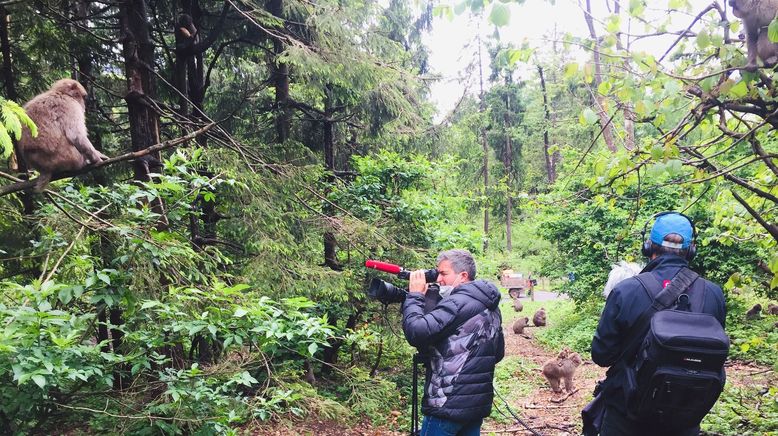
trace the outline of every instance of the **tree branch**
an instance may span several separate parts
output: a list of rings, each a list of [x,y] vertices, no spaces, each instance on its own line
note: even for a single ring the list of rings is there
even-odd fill
[[[53,174],[52,181],[87,173],[95,169],[114,164],[114,163],[132,160],[148,155],[155,152],[175,147],[181,144],[189,141],[206,132],[216,125],[216,123],[211,123],[187,135],[175,139],[162,142],[154,145],[143,150],[127,153],[89,166],[77,171]],[[34,187],[37,179],[27,181],[19,182],[0,187],[0,196],[2,196],[28,189]],[[0,173],[0,175],[7,178],[14,179],[6,174]]]

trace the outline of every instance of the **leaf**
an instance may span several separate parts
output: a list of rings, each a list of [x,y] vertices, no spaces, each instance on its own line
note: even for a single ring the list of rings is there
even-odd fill
[[[773,19],[775,20],[771,21],[768,27],[768,37],[770,41],[774,43],[778,43],[778,19]]]
[[[582,112],[579,121],[582,125],[586,126],[590,126],[595,124],[599,119],[596,113],[592,109],[587,107]]]
[[[748,89],[746,81],[740,81],[729,90],[729,94],[736,98],[741,98],[748,94]]]
[[[10,136],[9,136],[5,126],[0,126],[0,151],[3,159],[7,158],[13,150],[13,144]]]
[[[569,79],[575,76],[578,71],[579,67],[577,63],[573,62],[566,65],[564,73],[564,77],[565,79]]]
[[[233,316],[237,318],[240,318],[244,316],[248,313],[248,311],[242,308],[239,308],[235,311]]]
[[[110,277],[106,274],[101,272],[102,273],[97,273],[97,277],[103,282],[107,285],[110,285],[111,283]]]
[[[308,347],[308,351],[311,356],[313,356],[318,349],[318,345],[315,343],[310,343]]]
[[[46,378],[43,376],[38,374],[36,375],[32,375],[31,379],[35,382],[35,384],[42,388],[46,385]]]
[[[710,36],[708,32],[702,31],[700,32],[699,32],[697,36],[696,41],[697,44],[700,49],[704,49],[710,46],[711,41],[710,40]]]
[[[612,86],[611,82],[607,81],[603,81],[598,87],[598,93],[604,96],[608,95],[610,92],[612,88]]]
[[[489,17],[489,21],[493,23],[496,27],[502,27],[508,24],[510,20],[510,10],[508,6],[504,4],[500,3],[495,3],[492,8],[492,10]]]

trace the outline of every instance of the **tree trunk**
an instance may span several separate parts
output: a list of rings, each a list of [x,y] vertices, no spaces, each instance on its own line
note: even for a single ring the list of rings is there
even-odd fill
[[[540,81],[543,100],[544,112],[544,117],[545,121],[543,129],[544,149],[545,167],[546,165],[547,176],[549,184],[553,184],[556,179],[556,156],[559,152],[554,152],[553,156],[549,151],[550,146],[549,141],[549,127],[551,124],[551,119],[548,104],[548,96],[542,65],[537,65]]]
[[[504,163],[506,174],[506,248],[509,253],[512,251],[512,205],[513,171],[513,158],[512,143],[510,131],[510,114],[511,108],[510,93],[506,94],[506,110],[504,118],[504,128],[506,139],[504,158]]]
[[[287,63],[277,61],[286,48],[280,38],[271,36],[273,43],[273,51],[274,57],[272,65],[273,68],[271,80],[275,87],[275,100],[277,113],[276,118],[276,126],[277,142],[285,142],[289,137],[291,125],[291,112],[288,104],[289,94],[289,68]],[[283,0],[270,0],[268,3],[268,11],[273,15],[284,21]]]
[[[128,89],[125,99],[127,103],[131,142],[133,151],[143,150],[159,142],[159,117],[153,108],[153,100],[155,96],[155,80],[150,70],[154,65],[154,45],[150,38],[146,0],[125,0],[119,3],[119,15],[122,45]],[[146,155],[146,159],[135,159],[134,164],[134,179],[139,182],[151,181],[151,173],[161,173],[162,165],[159,152]],[[151,205],[153,211],[161,216],[157,226],[159,230],[165,230],[168,225],[162,200],[155,197]]]
[[[590,33],[590,37],[594,45],[593,55],[594,69],[594,80],[592,92],[596,103],[596,110],[601,123],[602,135],[608,149],[613,152],[617,151],[614,141],[613,128],[609,121],[610,118],[605,109],[605,105],[606,101],[604,96],[600,95],[598,90],[599,86],[602,82],[602,72],[600,50],[600,43],[596,34],[591,13],[591,9],[590,0],[585,0],[586,6],[584,12],[584,17]]]
[[[0,50],[2,53],[2,77],[7,99],[22,104],[18,101],[19,97],[16,89],[11,51],[10,28],[11,17],[7,9],[4,5],[0,5]],[[28,180],[28,168],[18,148],[17,141],[12,139],[14,152],[9,159],[8,165],[10,169],[17,171],[22,174],[21,178]],[[35,211],[35,206],[31,192],[25,191],[19,194],[25,215],[30,215]]]
[[[326,174],[326,181],[328,186],[334,183],[335,163],[334,136],[334,123],[332,119],[334,114],[333,105],[333,98],[331,89],[326,87],[325,107],[323,123],[323,137],[324,159]],[[334,270],[340,270],[341,268],[337,260],[336,246],[337,242],[335,235],[330,229],[324,232],[324,264]],[[323,211],[326,216],[331,218],[334,217],[334,211],[330,203],[324,202]],[[329,193],[332,188],[326,187],[325,198]]]
[[[489,150],[487,140],[486,130],[484,126],[480,126],[480,132],[483,154],[483,197],[485,202],[484,209],[483,229],[484,233],[483,246],[484,253],[486,253],[488,246],[489,220],[489,203],[487,198],[489,185]],[[483,72],[481,54],[481,39],[478,35],[478,54],[479,76],[479,83],[480,91],[479,96],[480,100],[479,113],[483,116],[486,110],[485,103],[485,97],[483,83]],[[481,122],[484,122],[482,118]]]

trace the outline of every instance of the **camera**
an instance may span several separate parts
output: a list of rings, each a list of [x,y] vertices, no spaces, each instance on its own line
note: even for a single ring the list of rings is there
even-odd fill
[[[384,304],[401,303],[404,301],[408,293],[407,289],[401,288],[378,278],[373,278],[367,293],[370,298],[380,301]],[[405,269],[396,265],[376,261],[368,260],[365,264],[366,267],[395,274],[402,279],[409,279],[411,271]],[[424,271],[426,283],[435,283],[438,276],[438,269],[429,269]]]

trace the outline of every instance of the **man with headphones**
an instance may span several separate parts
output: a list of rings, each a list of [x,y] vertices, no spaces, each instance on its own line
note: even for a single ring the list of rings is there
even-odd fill
[[[690,218],[679,212],[670,211],[657,214],[647,221],[642,232],[643,239],[642,254],[650,260],[641,273],[642,280],[637,276],[629,278],[617,284],[609,294],[591,346],[592,360],[598,365],[609,368],[600,388],[604,397],[605,411],[600,432],[601,436],[626,435],[634,436],[645,435],[699,435],[699,425],[680,430],[668,431],[662,428],[652,427],[652,423],[633,421],[628,414],[626,388],[630,382],[627,378],[624,368],[632,358],[627,350],[633,342],[629,334],[630,330],[653,303],[660,290],[649,290],[643,283],[647,282],[644,273],[651,273],[650,281],[666,288],[681,270],[687,268],[696,251],[695,241],[696,230]],[[724,296],[721,287],[699,276],[685,292],[686,303],[691,302],[692,311],[710,314],[724,327],[726,314]],[[650,235],[646,240],[646,229],[653,219]]]

